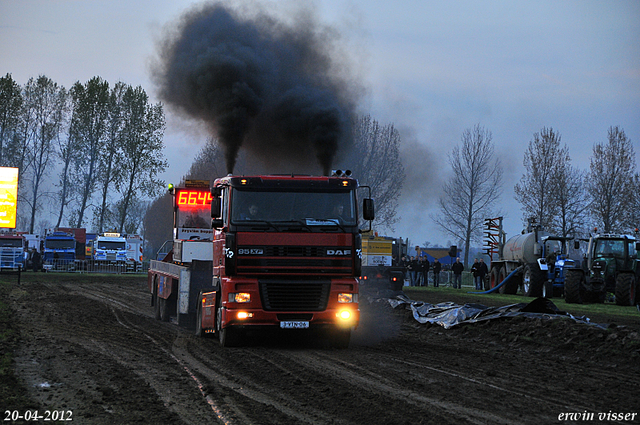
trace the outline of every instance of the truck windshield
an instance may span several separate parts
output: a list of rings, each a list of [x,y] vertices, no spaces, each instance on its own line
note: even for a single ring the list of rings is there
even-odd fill
[[[337,192],[265,191],[234,190],[232,198],[232,213],[231,220],[235,225],[244,222],[266,222],[271,224],[295,222],[301,223],[307,226],[353,226],[357,224],[355,197],[353,191]]]
[[[211,220],[210,215],[211,205],[205,205],[203,206],[179,206],[177,213],[178,227],[185,228],[190,228],[211,229]]]
[[[49,239],[45,240],[45,248],[52,249],[75,249],[75,244],[73,240],[52,240]]]
[[[123,250],[127,247],[125,242],[115,241],[99,241],[98,244],[98,249],[109,250]]]
[[[22,244],[22,240],[20,239],[0,239],[0,246],[3,247],[17,247],[21,248],[23,246]]]

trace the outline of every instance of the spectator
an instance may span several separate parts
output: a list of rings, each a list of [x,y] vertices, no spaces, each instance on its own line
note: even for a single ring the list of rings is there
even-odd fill
[[[488,268],[483,259],[481,258],[479,261],[479,268],[478,266],[479,272],[479,286],[475,289],[479,289],[481,290],[483,289],[485,277],[488,273]]]
[[[442,266],[437,257],[434,261],[433,265],[434,283],[434,287],[439,287],[439,280],[441,268]]]
[[[413,286],[417,286],[418,272],[419,265],[418,262],[417,257],[413,256],[412,255],[408,268],[410,275],[410,284],[413,288]]]
[[[31,260],[34,273],[41,269],[41,256],[39,252],[34,248],[33,249]]]
[[[458,256],[455,263],[451,266],[451,270],[453,271],[453,288],[456,289],[461,289],[462,272],[464,271],[464,265],[460,262],[460,258]]]
[[[430,263],[427,257],[426,256],[421,258],[423,258],[423,263],[422,267],[423,271],[423,286],[428,287],[428,274],[430,267]]]
[[[472,266],[470,270],[473,276],[475,287],[476,290],[480,289],[479,274],[479,263],[477,258],[475,258]]]

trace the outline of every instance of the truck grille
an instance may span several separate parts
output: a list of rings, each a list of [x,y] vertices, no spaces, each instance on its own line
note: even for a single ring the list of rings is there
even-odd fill
[[[346,247],[291,246],[265,246],[259,255],[239,255],[237,261],[237,270],[239,274],[254,275],[274,274],[283,275],[318,275],[333,276],[350,275],[353,271],[353,254],[336,256],[327,255],[328,250],[340,251]]]
[[[263,306],[266,311],[321,311],[325,310],[328,302],[330,287],[330,281],[313,281],[259,280],[260,293]]]

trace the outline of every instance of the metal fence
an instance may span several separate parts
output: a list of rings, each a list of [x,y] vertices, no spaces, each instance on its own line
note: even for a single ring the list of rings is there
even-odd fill
[[[445,270],[440,272],[439,283],[439,287],[453,287],[453,272],[449,270]],[[461,282],[463,287],[475,287],[475,286],[471,272],[463,271],[462,276]],[[434,279],[434,275],[433,271],[429,271],[427,278],[428,282],[428,286],[433,286]],[[410,279],[408,275],[405,279],[405,286],[410,286]]]
[[[123,274],[127,273],[132,274],[146,274],[149,267],[149,261],[145,261],[141,263],[122,263],[98,262],[87,260],[55,260],[44,262],[41,266],[41,271],[50,272],[86,273],[106,273]],[[30,264],[25,271],[31,271],[34,269]]]

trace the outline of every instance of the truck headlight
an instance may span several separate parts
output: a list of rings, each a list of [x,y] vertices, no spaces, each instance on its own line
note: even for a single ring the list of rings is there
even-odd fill
[[[352,314],[350,310],[344,309],[335,314],[339,319],[346,320],[348,320],[352,318]]]
[[[341,303],[354,303],[358,302],[358,298],[357,294],[349,293],[339,293],[338,296],[338,302]]]
[[[243,303],[247,303],[251,301],[250,293],[229,293],[229,296],[228,301],[231,302]]]

